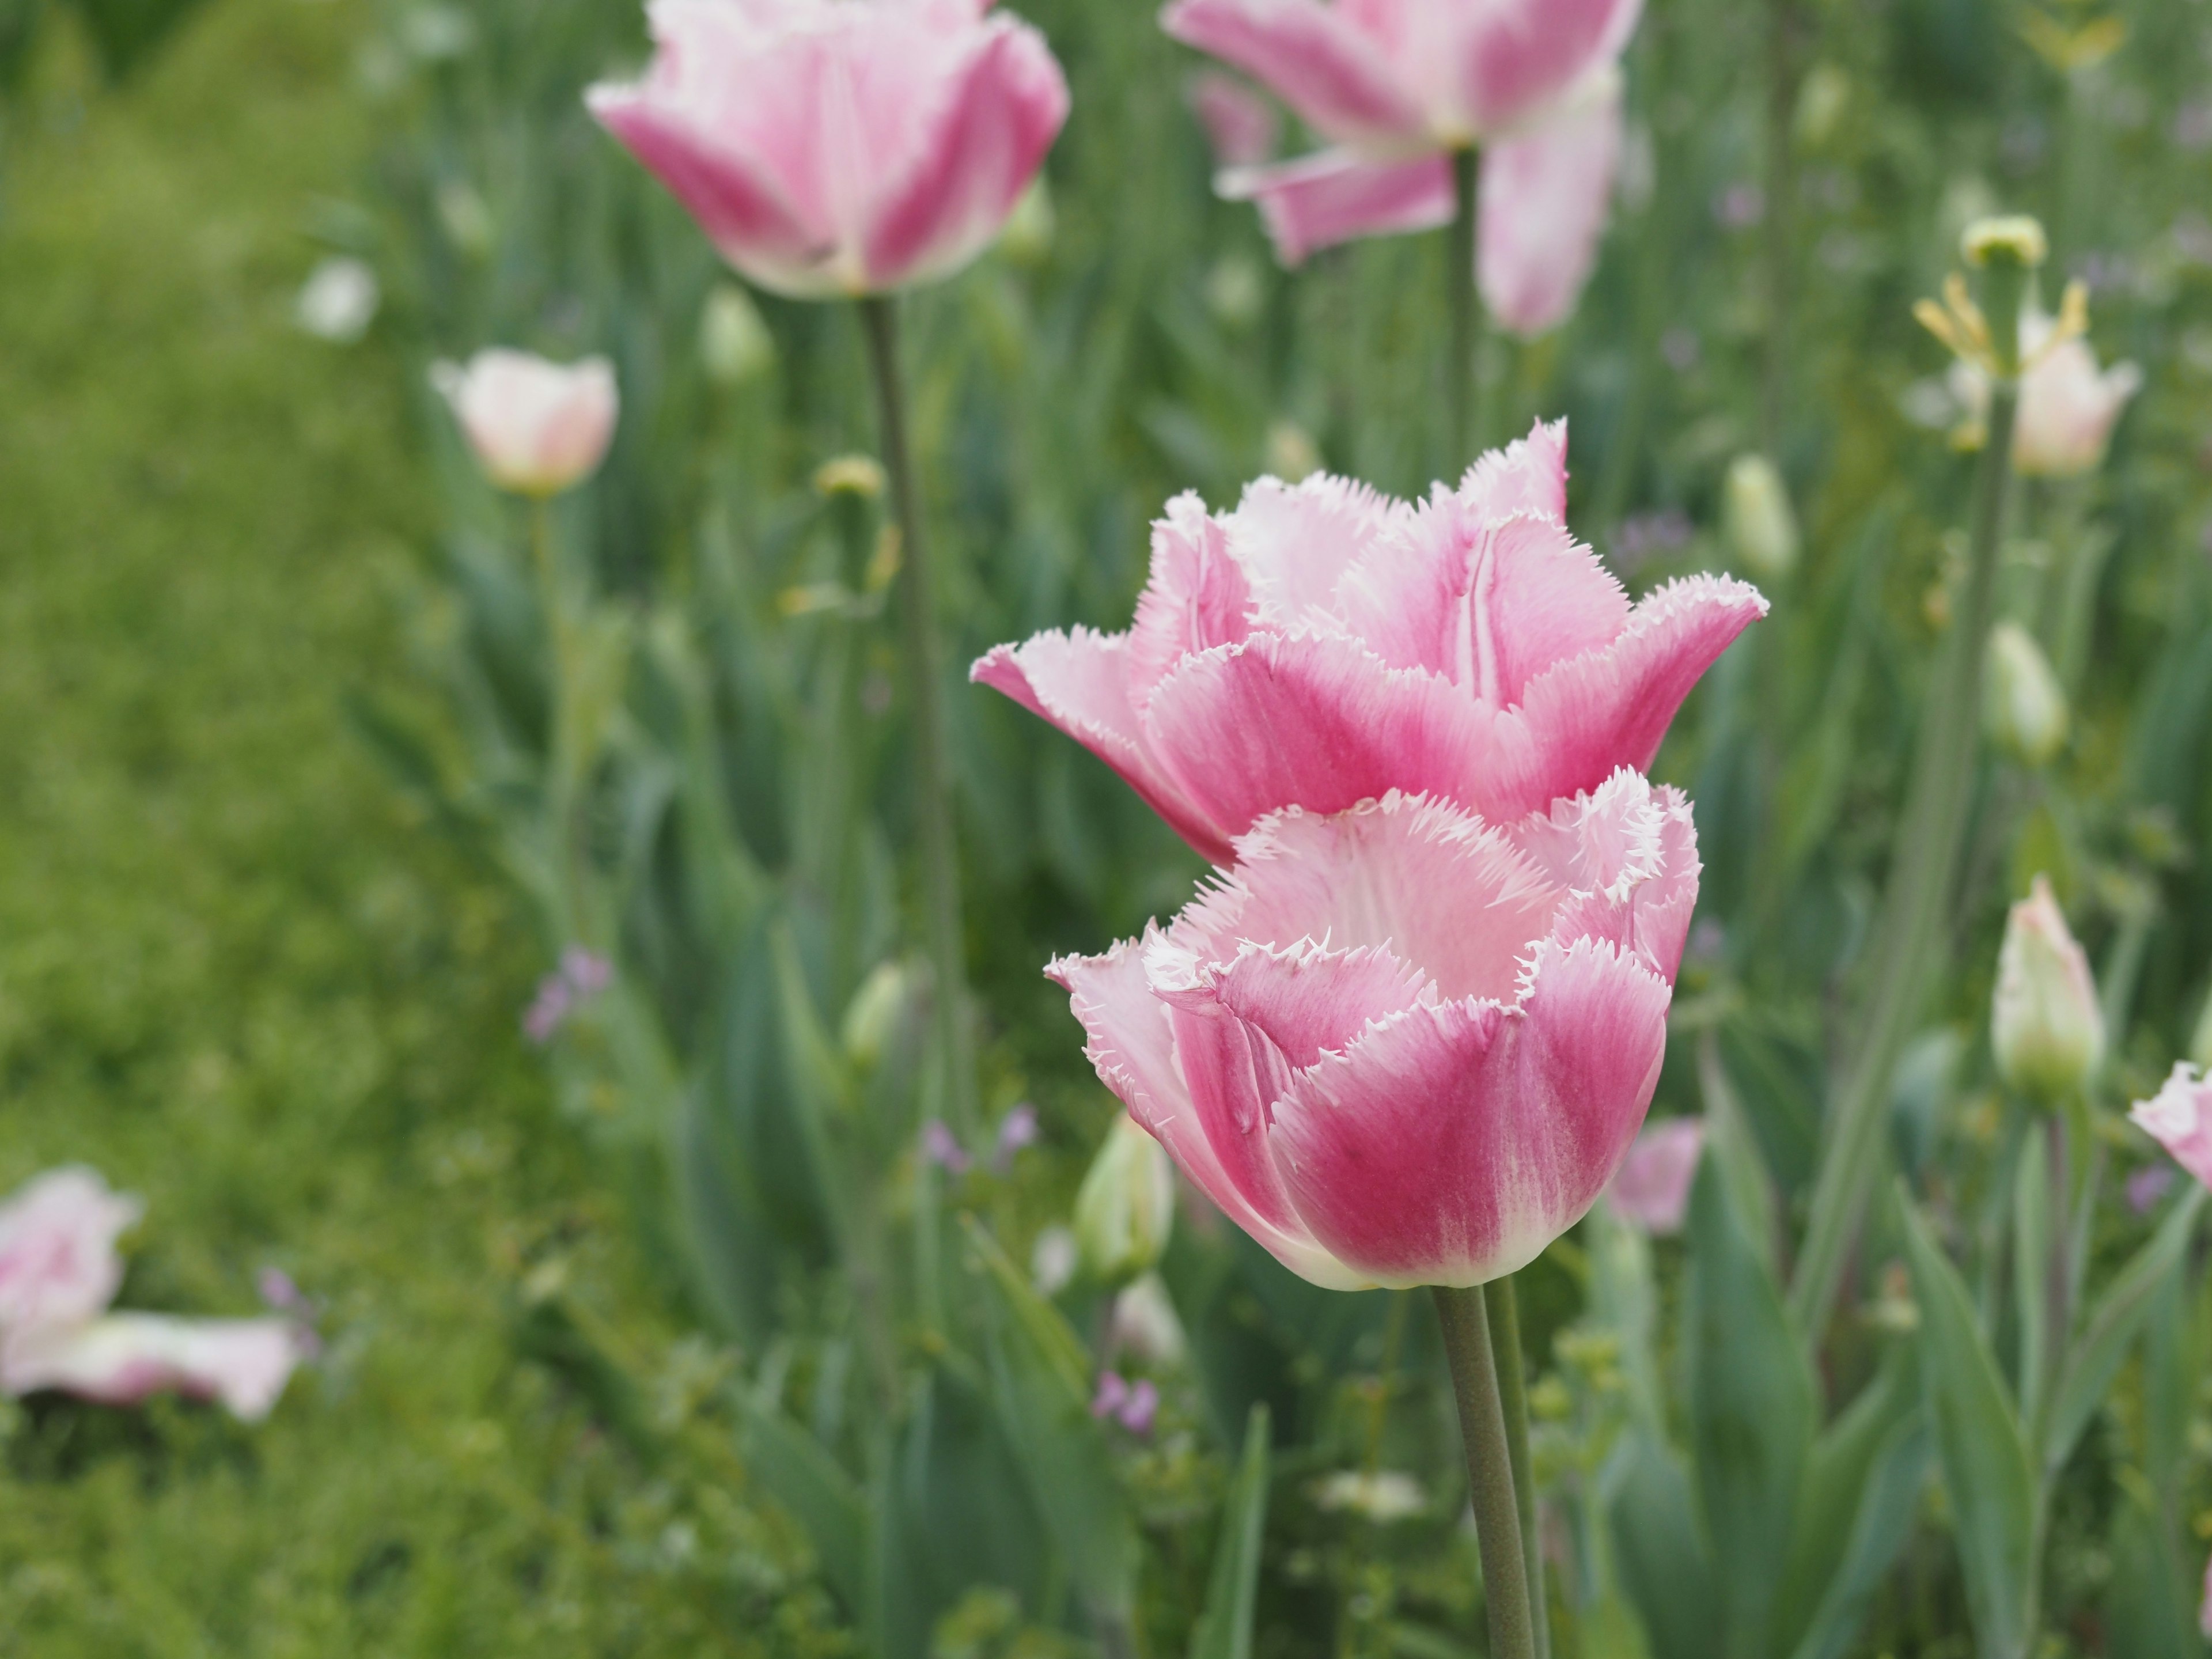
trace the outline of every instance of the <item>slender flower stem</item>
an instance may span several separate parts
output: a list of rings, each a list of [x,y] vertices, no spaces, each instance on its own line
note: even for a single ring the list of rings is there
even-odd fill
[[[1453,480],[1474,459],[1481,438],[1480,297],[1476,281],[1480,150],[1469,146],[1453,154],[1456,210],[1448,234],[1445,277],[1449,328],[1446,393],[1449,453],[1445,474]]]
[[[1483,1286],[1462,1289],[1437,1286],[1433,1290],[1466,1449],[1488,1620],[1488,1659],[1536,1659],[1535,1632],[1504,1414]]]
[[[561,586],[550,498],[537,495],[530,500],[532,555],[550,655],[550,689],[548,701],[546,814],[550,825],[559,930],[565,942],[580,938],[584,903],[580,854],[576,843],[576,801],[580,781],[573,775],[574,738],[571,729],[574,647],[573,629]]]
[[[1791,1286],[1790,1308],[1806,1340],[1814,1342],[1840,1283],[1846,1255],[1877,1170],[1891,1075],[1921,1006],[1922,994],[1945,955],[1953,891],[1971,811],[1987,640],[1995,613],[1997,568],[2011,475],[2010,457],[2017,400],[2016,386],[2005,380],[1991,387],[1985,445],[1976,483],[1968,570],[1933,687],[1879,927],[1871,971],[1872,1000],[1831,1113],[1831,1137],[1814,1191],[1808,1230]]]
[[[1537,1512],[1537,1492],[1529,1455],[1528,1416],[1523,1357],[1514,1275],[1494,1280],[1486,1289],[1486,1311],[1497,1369],[1531,1612],[1535,1659],[1549,1659],[1548,1611],[1545,1591],[1541,1540]]]
[[[1765,188],[1764,239],[1765,333],[1761,392],[1761,411],[1766,453],[1779,459],[1783,425],[1788,413],[1790,269],[1795,244],[1791,143],[1796,83],[1793,66],[1794,0],[1768,0]]]
[[[912,720],[917,815],[926,884],[927,939],[936,984],[936,1018],[946,1073],[946,1116],[957,1133],[970,1132],[975,1119],[975,1068],[967,1025],[959,872],[952,825],[952,799],[941,694],[942,649],[934,614],[934,590],[908,439],[896,311],[892,299],[877,295],[860,300],[876,387],[881,436],[901,539],[899,599]]]

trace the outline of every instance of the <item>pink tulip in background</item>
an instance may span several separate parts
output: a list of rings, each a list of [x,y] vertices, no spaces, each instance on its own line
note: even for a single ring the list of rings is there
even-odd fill
[[[1170,924],[1095,957],[1061,958],[1048,971],[1067,989],[1100,1077],[1222,1210],[1296,1273],[1323,1286],[1475,1285],[1516,1270],[1581,1217],[1613,1176],[1644,1119],[1663,1057],[1666,1012],[1698,885],[1695,830],[1684,799],[1624,769],[1595,790],[1515,821],[1492,825],[1450,805],[1395,793],[1335,816],[1290,811],[1270,817],[1236,845],[1237,862]]]
[[[1635,1140],[1607,1192],[1614,1208],[1632,1224],[1653,1235],[1669,1236],[1680,1231],[1703,1147],[1704,1123],[1698,1118],[1675,1118],[1646,1127]]]
[[[2177,1063],[2165,1085],[2154,1097],[2136,1103],[2130,1112],[2131,1121],[2158,1141],[2189,1174],[2208,1188],[2212,1188],[2212,1083],[2199,1074],[2196,1067],[2185,1061]]]
[[[586,94],[592,113],[678,197],[730,264],[765,288],[796,298],[878,294],[947,276],[969,262],[997,234],[1064,122],[1069,102],[1063,75],[1040,34],[1010,17],[986,15],[988,0],[653,0],[647,15],[657,51],[644,79],[631,86],[598,85]]]
[[[1619,59],[1640,13],[1640,0],[1174,0],[1162,16],[1170,34],[1264,81],[1334,147],[1285,164],[1228,167],[1217,183],[1224,197],[1256,201],[1280,258],[1294,264],[1315,250],[1351,239],[1437,228],[1456,214],[1451,153],[1480,146],[1479,281],[1486,303],[1505,327],[1527,336],[1553,326],[1570,313],[1595,259],[1622,143]]]
[[[1217,166],[1223,168],[1249,166],[1270,160],[1275,154],[1280,124],[1274,110],[1266,99],[1235,77],[1211,71],[1194,75],[1186,87],[1186,98],[1205,131]]]
[[[197,1320],[107,1310],[124,1278],[115,1240],[143,1213],[140,1200],[112,1193],[95,1171],[71,1166],[40,1175],[0,1206],[0,1392],[13,1396],[52,1389],[110,1404],[131,1404],[163,1390],[219,1400],[244,1419],[265,1416],[313,1340],[289,1319]]]
[[[2118,418],[2142,385],[2141,369],[2130,362],[2101,371],[2088,342],[2076,336],[2052,343],[2052,319],[2031,307],[2021,317],[2021,349],[2027,367],[2021,375],[2014,438],[2014,465],[2023,476],[2080,477],[2101,465]],[[1952,368],[1952,389],[1977,420],[1985,417],[1988,401],[1987,381],[1978,369],[1960,362]]]
[[[992,651],[971,672],[1093,749],[1205,857],[1225,864],[1233,839],[1280,807],[1334,813],[1395,788],[1448,800],[1493,823],[1506,823],[1604,782],[1618,767],[1648,768],[1677,708],[1696,680],[1766,605],[1753,587],[1731,579],[1703,574],[1671,582],[1636,604],[1564,526],[1565,427],[1559,423],[1480,459],[1455,491],[1440,486],[1417,507],[1323,474],[1294,486],[1264,478],[1228,514],[1210,515],[1194,495],[1178,498],[1154,529],[1152,576],[1127,634],[1053,631]]]
[[[563,493],[592,475],[603,460],[617,419],[619,398],[612,366],[599,356],[566,366],[521,351],[493,348],[477,353],[465,367],[441,362],[432,371],[433,384],[447,398],[485,476],[499,489],[530,497],[544,498]]]

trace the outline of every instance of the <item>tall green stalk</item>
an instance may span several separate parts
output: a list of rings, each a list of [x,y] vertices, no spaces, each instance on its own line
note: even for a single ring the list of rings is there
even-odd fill
[[[1790,1309],[1808,1340],[1815,1340],[1840,1283],[1844,1261],[1878,1169],[1889,1086],[1896,1062],[1922,1007],[1923,994],[1947,954],[1946,931],[1973,796],[1986,642],[1994,617],[2017,398],[2016,384],[2008,378],[1991,386],[1985,443],[1976,482],[1967,573],[1932,690],[1872,956],[1871,994],[1858,1042],[1831,1109],[1829,1140],[1816,1182],[1808,1226],[1790,1289]]]
[[[952,794],[941,695],[943,653],[934,614],[935,587],[922,529],[921,508],[906,427],[906,407],[894,300],[878,295],[860,300],[877,396],[881,440],[901,538],[899,605],[911,720],[917,817],[924,873],[927,942],[935,983],[935,1016],[945,1075],[945,1115],[956,1133],[965,1136],[976,1121],[976,1070],[967,1018],[959,873],[953,830]]]
[[[1480,150],[1469,146],[1453,154],[1456,208],[1447,237],[1445,281],[1449,323],[1445,400],[1448,426],[1447,476],[1454,481],[1474,459],[1481,441],[1480,298],[1475,276],[1478,233]]]
[[[1537,1659],[1536,1635],[1514,1473],[1508,1448],[1505,1414],[1483,1286],[1460,1289],[1436,1286],[1433,1290],[1465,1444],[1487,1611],[1489,1659]]]
[[[1498,1373],[1509,1462],[1514,1484],[1536,1659],[1548,1659],[1550,1647],[1541,1540],[1537,1511],[1537,1492],[1529,1453],[1524,1364],[1514,1275],[1507,1275],[1486,1285],[1486,1311]]]

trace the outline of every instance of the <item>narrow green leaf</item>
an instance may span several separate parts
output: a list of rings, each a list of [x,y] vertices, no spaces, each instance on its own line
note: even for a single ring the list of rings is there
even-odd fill
[[[848,1206],[840,1177],[843,1167],[830,1143],[830,1121],[843,1113],[852,1097],[853,1085],[816,1012],[788,922],[780,919],[772,925],[769,935],[775,970],[779,1022],[791,1085],[792,1115],[815,1182],[842,1243],[846,1240]]]
[[[1190,1642],[1190,1659],[1249,1659],[1270,1475],[1270,1414],[1265,1404],[1255,1404],[1250,1412],[1242,1456],[1224,1504],[1220,1538],[1216,1549],[1206,1601]]]
[[[1654,1434],[1632,1429],[1620,1449],[1611,1516],[1618,1576],[1643,1623],[1653,1659],[1714,1659],[1715,1572],[1702,1541],[1686,1480],[1677,1459]]]
[[[854,1617],[865,1620],[869,1604],[870,1559],[868,1510],[861,1488],[808,1431],[750,1389],[735,1390],[739,1415],[740,1447],[749,1476],[798,1522],[811,1540],[825,1579]]]
[[[1863,1486],[1847,1544],[1820,1604],[1794,1652],[1794,1659],[1838,1659],[1850,1648],[1871,1601],[1910,1535],[1931,1464],[1933,1447],[1924,1414],[1917,1409],[1890,1423]]]
[[[2122,1480],[2111,1534],[2112,1575],[2105,1599],[2106,1652],[2114,1659],[2201,1659],[2204,1648],[2202,1637],[2192,1628],[2191,1584],[2178,1558],[2175,1544],[2140,1474],[2125,1470],[2135,1478]]]
[[[1801,1486],[1790,1556],[1772,1626],[1776,1652],[1788,1652],[1798,1647],[1829,1598],[1868,1500],[1869,1482],[1901,1419],[1918,1414],[1922,1399],[1916,1355],[1908,1346],[1893,1346],[1877,1376],[1814,1444]]]
[[[1966,1291],[1906,1194],[1898,1194],[1921,1322],[1919,1338],[1923,1380],[1954,1518],[1956,1544],[1966,1585],[1969,1611],[1980,1650],[1990,1659],[2019,1659],[2032,1637],[2040,1496],[2018,1419],[1987,1344],[1977,1328]]]
[[[1691,1257],[1686,1339],[1691,1431],[1698,1491],[1715,1560],[1726,1565],[1718,1583],[1719,1653],[1747,1659],[1768,1659],[1772,1615],[1788,1557],[1800,1486],[1816,1421],[1816,1385],[1765,1261],[1744,1230],[1717,1159],[1709,1154],[1701,1165],[1692,1193],[1688,1232]]]
[[[2066,1358],[2055,1394],[2044,1447],[2044,1468],[2053,1472],[2062,1467],[2119,1370],[2162,1281],[2183,1260],[2205,1197],[2205,1189],[2191,1182],[2186,1193],[2151,1238],[2130,1260],[2098,1302],[2096,1312]]]

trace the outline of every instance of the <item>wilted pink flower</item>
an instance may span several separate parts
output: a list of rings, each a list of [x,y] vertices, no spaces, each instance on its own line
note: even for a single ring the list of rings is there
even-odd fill
[[[652,0],[647,15],[657,52],[642,82],[596,86],[586,95],[592,114],[678,198],[727,262],[772,291],[805,299],[878,293],[947,276],[971,260],[1001,228],[1066,118],[1069,99],[1059,65],[1036,31],[1006,16],[986,16],[988,0]]]
[[[1615,1208],[1629,1221],[1651,1234],[1667,1236],[1680,1231],[1703,1146],[1704,1124],[1700,1118],[1677,1118],[1647,1126],[1637,1137],[1607,1192]]]
[[[1237,860],[1172,922],[1099,957],[1057,960],[1048,972],[1069,991],[1099,1076],[1221,1209],[1296,1273],[1327,1287],[1479,1284],[1522,1267],[1583,1214],[1613,1175],[1643,1120],[1663,1056],[1666,1012],[1698,886],[1694,826],[1683,798],[1624,769],[1597,790],[1497,828],[1447,804],[1394,793],[1333,817],[1291,810],[1269,817],[1237,843]]]
[[[568,366],[506,348],[478,351],[465,367],[440,362],[433,370],[433,383],[449,402],[479,465],[495,487],[523,495],[544,499],[568,490],[596,470],[604,458],[616,423],[619,400],[611,364],[598,356]]]
[[[35,1326],[78,1323],[103,1312],[120,1286],[124,1268],[115,1242],[143,1212],[141,1200],[112,1192],[99,1174],[82,1166],[67,1166],[35,1176],[0,1206],[0,1335]]]
[[[256,1421],[268,1413],[307,1351],[301,1331],[288,1319],[198,1320],[125,1311],[78,1324],[42,1325],[10,1332],[0,1346],[0,1390],[13,1396],[50,1389],[110,1405],[133,1405],[156,1393],[175,1391],[194,1398],[218,1400],[240,1419]]]
[[[1154,530],[1152,577],[1129,633],[1048,632],[981,658],[971,672],[1098,752],[1202,855],[1225,863],[1232,839],[1279,807],[1335,813],[1393,788],[1431,795],[1502,823],[1602,783],[1618,767],[1647,768],[1676,709],[1698,678],[1766,603],[1740,580],[1703,574],[1671,582],[1633,606],[1618,583],[1564,527],[1565,429],[1559,423],[1481,459],[1459,485],[1413,507],[1322,473],[1293,487],[1268,477],[1249,487],[1235,512],[1210,515],[1194,495],[1177,497]]]
[[[1275,152],[1280,125],[1273,106],[1243,82],[1227,75],[1209,71],[1193,76],[1185,87],[1188,101],[1206,132],[1217,166],[1224,168],[1253,165],[1271,159]]]
[[[2130,1118],[2164,1147],[2182,1168],[2208,1188],[2212,1188],[2212,1083],[2201,1077],[2195,1066],[2184,1060],[2176,1064],[2166,1083],[2154,1097],[2134,1103]]]
[[[2102,462],[2118,416],[2142,385],[2142,371],[2130,362],[2101,371],[2087,341],[2075,336],[2051,344],[2053,320],[2030,307],[2021,316],[2021,351],[2027,366],[2021,379],[2012,454],[2016,471],[2027,476],[2074,477],[2091,471]],[[1988,381],[1978,369],[1963,362],[1954,365],[1950,376],[1953,392],[1977,420],[1986,417]]]
[[[1280,258],[1294,264],[1314,250],[1352,238],[1405,233],[1448,223],[1456,210],[1449,155],[1471,145],[1481,145],[1479,277],[1485,301],[1509,330],[1529,335],[1555,325],[1571,311],[1595,256],[1621,147],[1620,87],[1615,62],[1640,12],[1640,0],[1510,0],[1474,6],[1460,0],[1173,0],[1162,16],[1169,33],[1263,80],[1335,147],[1280,166],[1229,167],[1217,183],[1225,197],[1257,201]]]

